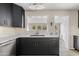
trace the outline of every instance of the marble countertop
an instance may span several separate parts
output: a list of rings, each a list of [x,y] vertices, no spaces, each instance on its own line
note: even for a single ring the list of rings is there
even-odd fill
[[[10,40],[16,40],[16,38],[23,37],[32,37],[30,38],[34,37],[32,38],[36,37],[38,38],[39,37],[55,37],[53,38],[58,37],[60,36],[56,35],[49,35],[39,36],[35,36],[25,35],[19,34],[21,35],[15,35],[4,37],[0,37],[0,44],[6,42]]]
[[[18,37],[11,36],[13,37],[6,37],[2,38],[4,37],[0,38],[0,44],[1,44],[8,41],[14,40]]]

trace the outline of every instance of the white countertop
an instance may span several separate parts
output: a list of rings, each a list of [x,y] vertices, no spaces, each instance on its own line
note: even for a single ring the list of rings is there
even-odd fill
[[[4,42],[8,42],[7,41],[16,39],[18,37],[11,36],[13,37],[10,36],[8,37],[1,37],[0,40],[0,44]]]
[[[0,37],[0,43],[1,43],[11,40],[16,40],[16,38],[23,37],[32,37],[30,38],[34,37],[32,38],[36,37],[38,38],[39,37],[55,37],[53,38],[58,37],[60,36],[56,35],[51,35],[39,36],[32,36],[24,34],[25,35],[20,34],[19,35],[15,35],[4,37]]]

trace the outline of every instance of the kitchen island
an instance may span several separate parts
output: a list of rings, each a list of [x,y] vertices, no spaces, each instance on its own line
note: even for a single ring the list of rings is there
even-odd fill
[[[34,54],[34,56],[39,55],[44,55],[48,56],[46,55],[50,56],[48,55],[55,56],[59,56],[59,37],[19,37],[21,38],[17,38],[16,41],[16,55],[18,56],[22,56],[20,55],[25,56],[29,55],[33,56]]]

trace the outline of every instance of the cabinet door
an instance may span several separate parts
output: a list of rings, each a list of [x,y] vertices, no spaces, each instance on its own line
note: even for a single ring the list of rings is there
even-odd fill
[[[79,27],[79,9],[78,11],[78,29]]]
[[[5,22],[4,20],[5,26],[11,26],[11,22],[12,18],[11,12],[12,8],[11,10],[11,4],[7,3],[3,4],[5,5]]]
[[[36,39],[36,43],[37,51],[38,55],[48,55],[49,53],[49,39],[45,38],[38,38]]]
[[[21,7],[14,4],[12,6],[12,26],[15,27],[22,27],[22,8]]]
[[[57,38],[51,38],[53,39],[48,39],[50,40],[49,45],[49,53],[52,55],[59,55],[59,39]]]
[[[78,36],[77,43],[77,50],[79,50],[79,38]]]
[[[6,14],[5,8],[5,4],[4,3],[0,3],[0,26],[4,26],[5,24],[6,16],[5,12]]]
[[[0,25],[3,26],[11,26],[11,4],[7,3],[0,3]]]
[[[7,26],[11,26],[9,27],[13,26],[11,24],[12,16],[11,11],[12,13],[11,9],[12,10],[11,4],[7,3],[4,5],[6,5],[5,8],[6,14],[5,12],[6,17],[5,24]]]
[[[21,55],[32,55],[36,54],[36,46],[35,39],[31,38],[32,39],[28,38],[27,39],[25,38],[21,39],[20,38],[20,43],[21,41],[20,46],[21,46],[20,49],[21,49],[20,52]]]
[[[76,36],[72,37],[75,39],[73,39],[74,43],[73,41],[74,45],[74,48],[77,49],[77,41],[78,37]]]
[[[78,50],[79,50],[79,37],[78,36],[74,36],[74,48]]]

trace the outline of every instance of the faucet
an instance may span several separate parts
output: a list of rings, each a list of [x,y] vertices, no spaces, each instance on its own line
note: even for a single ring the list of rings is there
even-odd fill
[[[40,33],[38,32],[34,33],[37,35]]]

